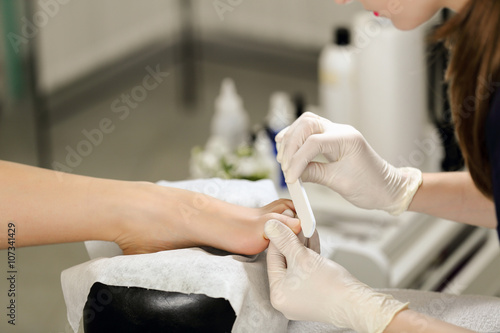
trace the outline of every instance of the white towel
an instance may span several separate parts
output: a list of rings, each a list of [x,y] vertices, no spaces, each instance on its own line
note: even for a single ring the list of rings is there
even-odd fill
[[[224,180],[216,178],[204,179],[181,181],[172,182],[164,181],[157,182],[158,185],[179,188],[202,193],[212,196],[224,201],[243,206],[250,207],[259,207],[264,206],[278,199],[278,195],[272,181],[268,180],[251,181],[245,180]]]

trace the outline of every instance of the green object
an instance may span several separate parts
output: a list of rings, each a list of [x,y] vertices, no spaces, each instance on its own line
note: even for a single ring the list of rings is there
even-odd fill
[[[15,0],[0,0],[0,22],[2,22],[3,39],[4,43],[6,72],[6,78],[7,92],[10,97],[15,100],[20,100],[23,96],[25,90],[25,86],[23,62],[22,47],[29,39],[25,38],[20,31],[20,26],[21,22],[18,6],[19,2]],[[15,43],[22,40],[23,44]]]

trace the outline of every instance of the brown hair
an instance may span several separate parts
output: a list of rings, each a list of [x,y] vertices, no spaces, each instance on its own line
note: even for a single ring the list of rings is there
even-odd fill
[[[476,187],[488,198],[492,198],[492,190],[491,167],[486,146],[486,135],[485,130],[486,120],[494,92],[492,83],[500,80],[500,0],[469,0],[462,10],[454,16],[436,32],[435,38],[439,40],[446,39],[452,52],[449,66],[447,70],[446,77],[450,84],[449,92],[453,118],[456,133],[465,161]]]

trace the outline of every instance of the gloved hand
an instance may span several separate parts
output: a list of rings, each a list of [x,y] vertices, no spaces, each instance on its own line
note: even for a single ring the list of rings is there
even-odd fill
[[[336,124],[307,111],[290,126],[279,133],[276,138],[278,149],[277,159],[281,164],[287,182],[295,182],[300,176],[303,181],[319,183],[329,187],[340,194],[346,199],[356,206],[367,209],[380,209],[396,215],[406,211],[422,181],[422,173],[418,169],[406,167],[402,168],[396,168],[385,161],[371,148],[359,131],[348,125]],[[329,161],[325,163],[312,162],[320,153]]]
[[[265,226],[265,233],[271,241],[267,253],[267,261],[271,295],[271,302],[274,308],[280,311],[290,320],[318,321],[332,324],[342,328],[350,328],[362,333],[378,333],[383,332],[394,316],[400,311],[407,308],[408,304],[401,303],[389,295],[378,293],[356,279],[346,270],[341,266],[321,256],[302,245],[296,235],[283,224],[276,220],[269,220]]]

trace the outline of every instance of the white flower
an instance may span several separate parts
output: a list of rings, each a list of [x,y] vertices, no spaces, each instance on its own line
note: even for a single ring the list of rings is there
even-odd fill
[[[256,180],[270,177],[275,164],[274,159],[269,156],[264,156],[252,147],[244,146],[239,147],[236,151],[231,151],[225,141],[213,136],[207,143],[204,151],[199,146],[192,149],[190,164],[190,172],[192,177],[197,178],[209,178],[214,177],[226,179],[236,178],[237,179],[247,179]]]

